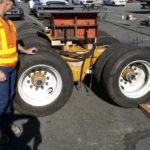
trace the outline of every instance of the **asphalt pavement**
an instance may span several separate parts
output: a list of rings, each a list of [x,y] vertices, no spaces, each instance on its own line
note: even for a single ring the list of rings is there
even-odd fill
[[[109,99],[100,94],[97,87],[95,87],[87,92],[85,87],[81,85],[78,89],[74,87],[72,95],[67,104],[61,109],[55,113],[49,116],[40,118],[29,118],[23,115],[16,113],[15,123],[21,127],[22,133],[18,136],[12,138],[10,144],[2,147],[2,149],[7,150],[150,150],[150,120],[142,113],[140,109],[136,108],[127,109],[119,107],[111,103]],[[107,8],[111,11],[108,15],[106,20],[100,22],[99,28],[106,31],[114,37],[120,40],[138,40],[140,46],[149,46],[150,38],[150,27],[144,26],[140,24],[149,14],[150,10],[140,10],[140,3],[134,3],[132,4],[128,4],[124,7],[114,7],[108,6]],[[122,20],[122,15],[126,15],[128,14],[132,14],[138,18],[136,21],[132,21]],[[24,22],[32,22],[33,20],[26,15],[24,21],[14,21],[17,26]],[[26,5],[23,5],[27,14],[28,14]],[[35,17],[31,16],[35,19]]]

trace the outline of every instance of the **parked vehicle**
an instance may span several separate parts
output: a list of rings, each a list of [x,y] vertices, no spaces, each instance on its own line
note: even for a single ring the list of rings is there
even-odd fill
[[[40,4],[43,5],[69,5],[69,3],[65,0],[40,0]]]
[[[94,0],[72,0],[72,3],[76,5],[89,4],[93,4],[94,2]]]
[[[36,11],[36,7],[49,6],[49,5],[52,6],[66,5],[70,5],[69,4],[66,0],[30,0],[29,3],[30,13],[35,13]]]
[[[40,1],[38,0],[30,0],[29,3],[30,14],[34,13],[35,11],[35,7],[36,5],[40,5]]]
[[[136,1],[140,1],[143,9],[147,7],[150,8],[150,0],[138,0]]]
[[[106,5],[119,6],[125,6],[126,4],[126,0],[103,0],[103,3]]]
[[[6,13],[6,16],[9,18],[22,19],[24,18],[24,11],[18,3],[15,3],[12,10],[11,11]]]

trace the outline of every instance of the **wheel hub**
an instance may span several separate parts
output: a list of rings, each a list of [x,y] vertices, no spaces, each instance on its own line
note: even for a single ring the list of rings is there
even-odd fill
[[[126,80],[129,81],[130,81],[134,80],[136,75],[135,76],[135,72],[128,72],[126,76]]]
[[[130,73],[133,72],[132,68],[127,68],[123,71],[122,76],[122,78],[125,80],[129,80],[127,79]]]
[[[122,93],[129,98],[137,98],[141,97],[150,91],[150,63],[145,61],[139,60],[132,62],[125,67],[124,68],[120,75],[119,80],[119,86],[121,90]]]
[[[33,106],[45,106],[55,101],[60,94],[62,89],[62,79],[58,71],[54,68],[48,65],[39,64],[39,65],[32,66],[23,72],[21,76],[20,77],[18,84],[18,90],[20,95],[25,102]]]
[[[32,84],[37,87],[41,87],[45,84],[46,80],[46,76],[42,73],[34,73],[31,78]]]

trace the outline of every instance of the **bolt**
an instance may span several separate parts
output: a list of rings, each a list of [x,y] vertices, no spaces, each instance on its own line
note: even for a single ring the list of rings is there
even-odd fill
[[[48,72],[44,72],[44,75],[48,74],[46,73]]]
[[[137,70],[136,66],[135,68],[134,66],[134,70]]]
[[[124,87],[122,86],[121,87],[124,91]]]
[[[30,83],[30,80],[27,80],[27,83]]]
[[[137,71],[135,74],[136,75],[138,75]]]
[[[51,94],[53,92],[53,88],[51,87],[47,90],[49,90],[48,94]]]
[[[41,86],[41,89],[44,89],[44,86]]]
[[[127,84],[126,80],[124,83],[125,84]]]
[[[135,78],[135,75],[131,75],[130,79],[131,77],[131,80]]]
[[[133,81],[129,81],[130,85],[132,82]]]
[[[36,87],[35,89],[37,92],[38,88],[38,87]]]
[[[30,88],[33,88],[32,84],[31,86],[30,84]]]
[[[48,82],[46,82],[46,85],[48,85]]]
[[[49,80],[49,77],[47,77],[47,80]]]
[[[123,82],[123,79],[120,79],[121,82]]]

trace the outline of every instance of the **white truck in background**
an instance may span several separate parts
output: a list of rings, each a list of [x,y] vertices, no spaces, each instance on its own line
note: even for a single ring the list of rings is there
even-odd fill
[[[76,5],[83,5],[81,4],[85,5],[88,4],[92,4],[96,1],[94,0],[72,0],[72,3]]]
[[[119,6],[125,6],[126,4],[126,0],[103,0],[103,3],[106,5]]]

